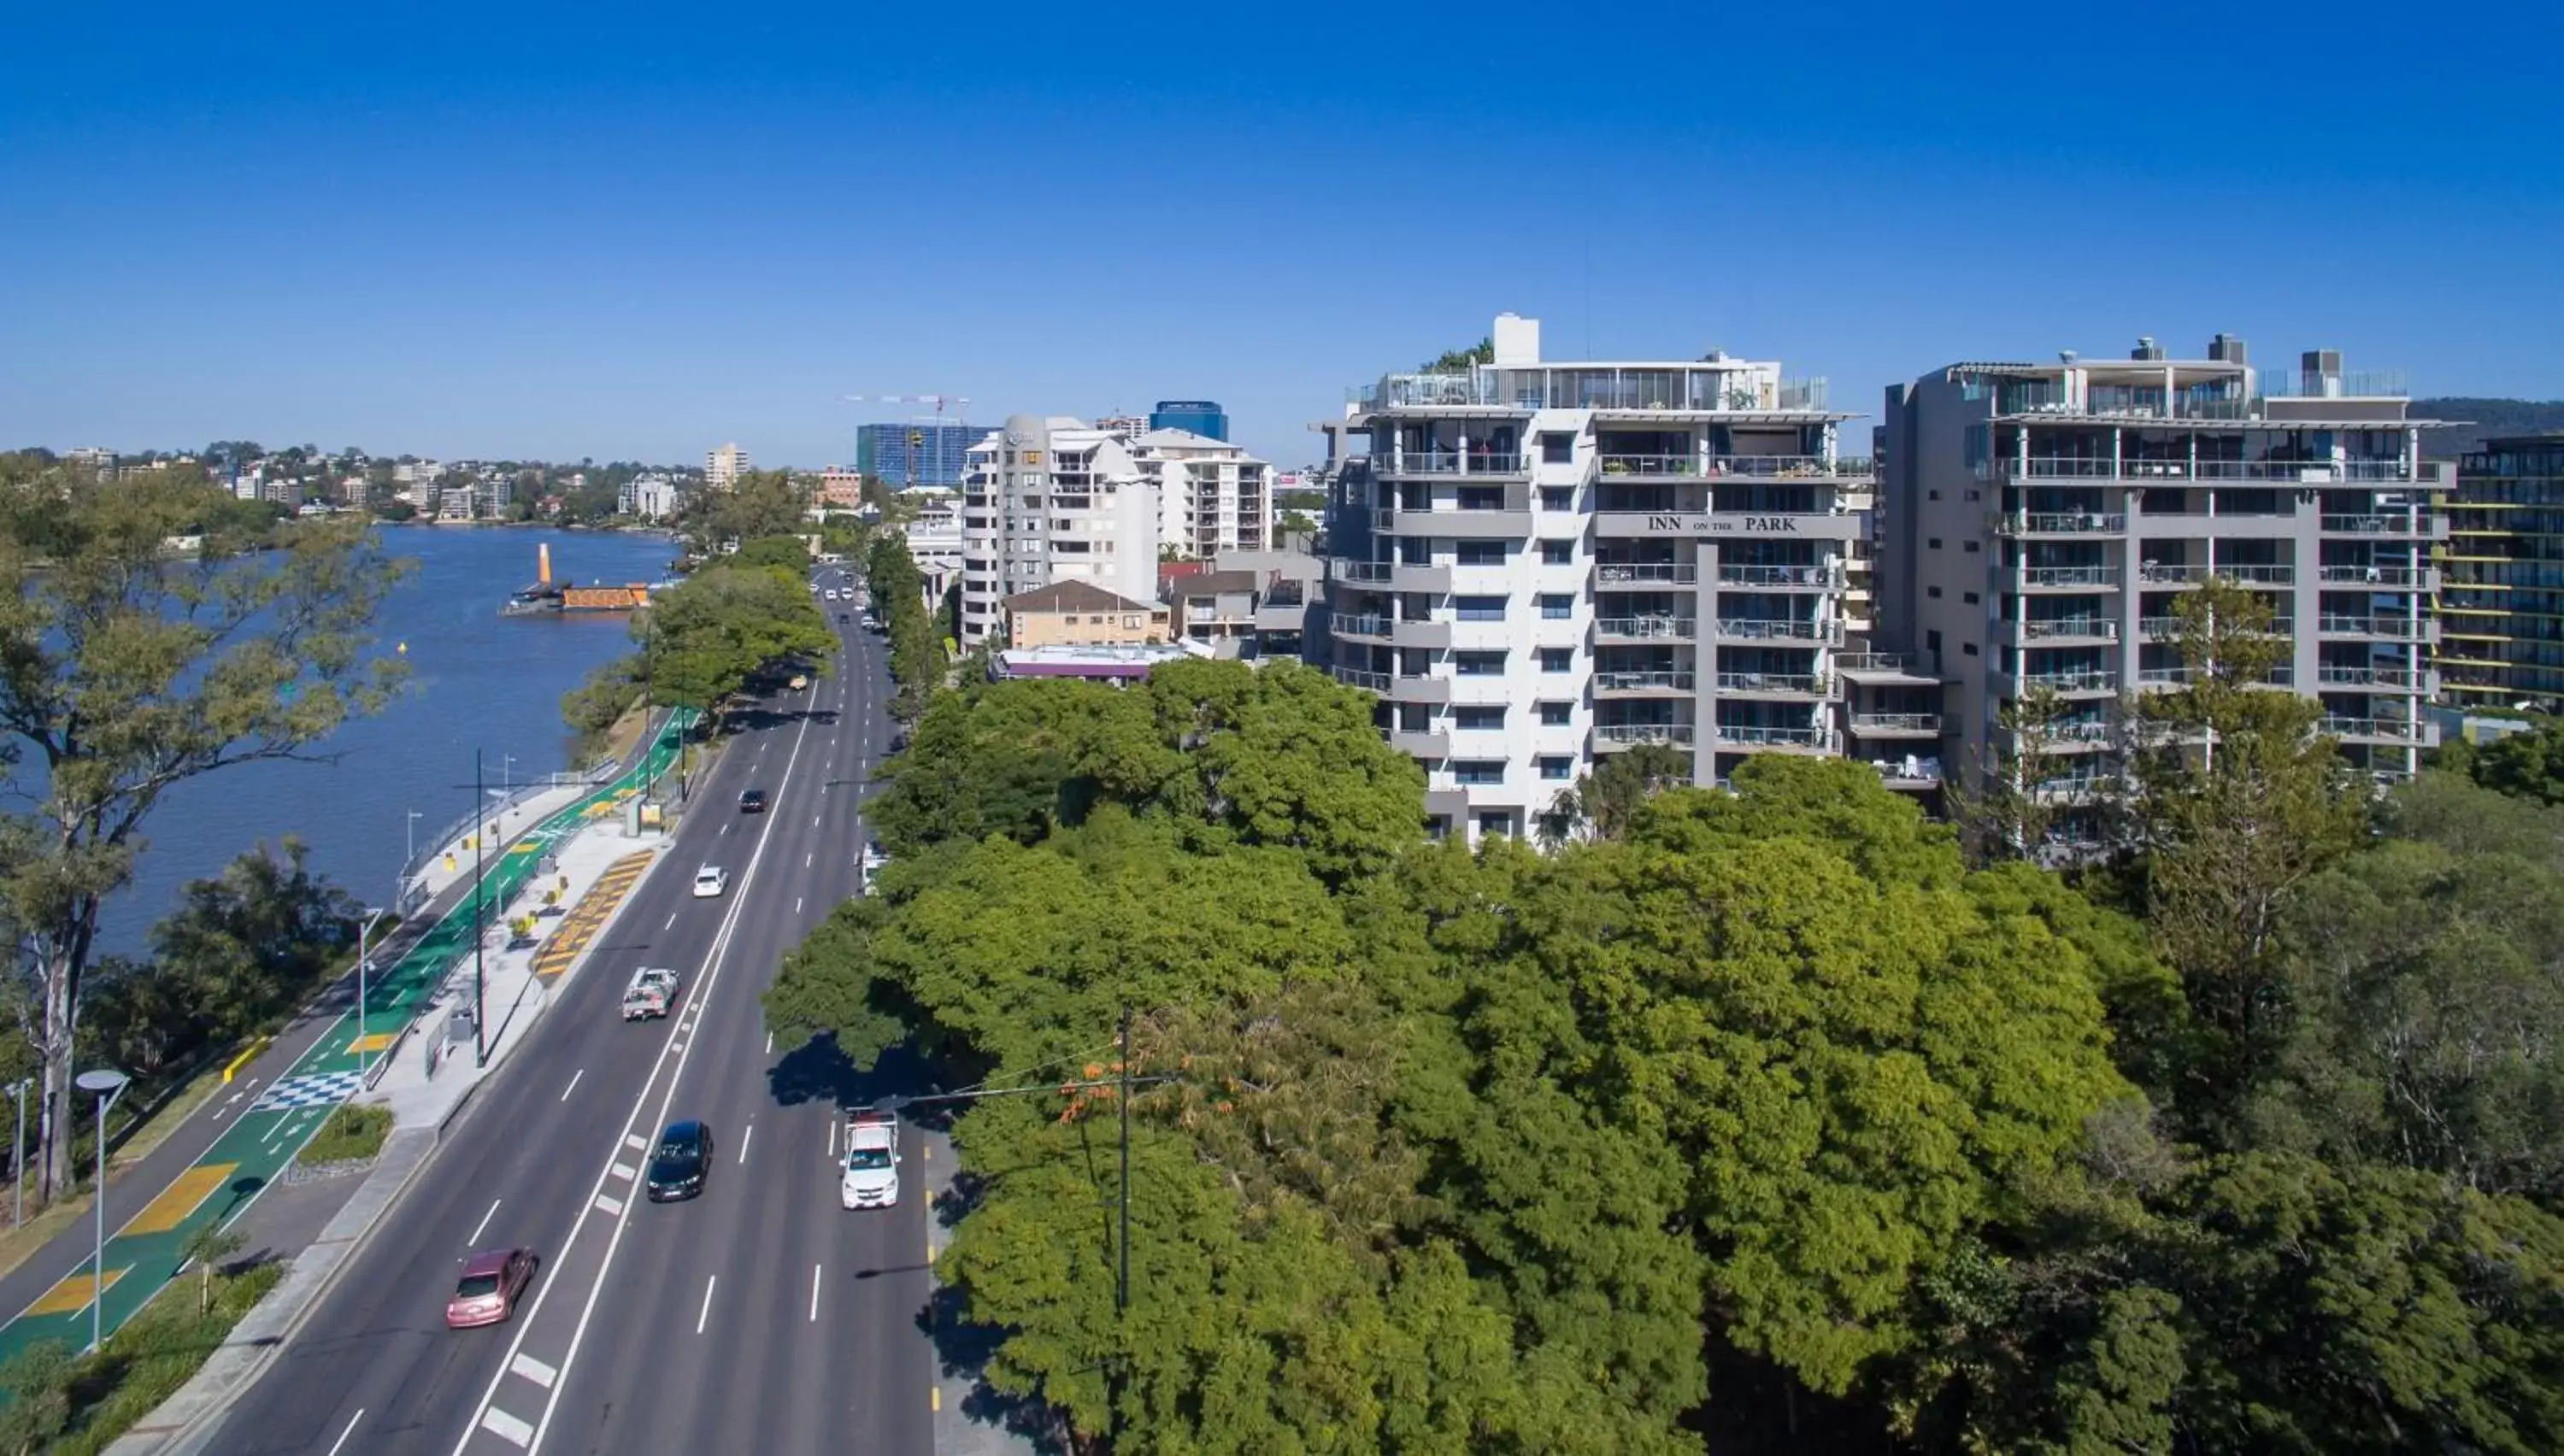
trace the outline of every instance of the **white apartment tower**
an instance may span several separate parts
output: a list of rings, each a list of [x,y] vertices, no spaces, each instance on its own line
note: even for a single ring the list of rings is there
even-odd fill
[[[705,467],[706,489],[716,491],[728,489],[752,468],[748,453],[734,442],[726,444],[707,453]]]
[[[1888,391],[1881,452],[1888,463],[1877,575],[1885,623],[1926,673],[1949,681],[1949,751],[1973,773],[2017,746],[2002,741],[2005,709],[2034,692],[2054,693],[2067,717],[2037,730],[2031,783],[2060,806],[2055,852],[2072,853],[2089,829],[2075,810],[2120,779],[2114,722],[2124,696],[2179,684],[2187,672],[2171,639],[2179,597],[2213,575],[2252,589],[2268,603],[2293,649],[2273,685],[2318,698],[2347,758],[2386,781],[2410,777],[2438,734],[2427,711],[2437,694],[2434,545],[2450,535],[2432,497],[2455,484],[2451,465],[2421,459],[2421,432],[2439,423],[2412,418],[2400,379],[2345,372],[2337,351],[2305,352],[2296,370],[2254,370],[2242,340],[2219,334],[2203,359],[2172,359],[2149,337],[2122,360],[2063,354],[2053,363],[1960,363]]]
[[[1207,558],[1223,552],[1264,550],[1269,546],[1273,509],[1270,465],[1247,454],[1243,448],[1187,431],[1172,428],[1147,432],[1131,442],[1138,469],[1157,486],[1161,508],[1160,541],[1185,557]]]
[[[1550,363],[1540,359],[1538,321],[1505,314],[1494,321],[1492,362],[1456,372],[1389,375],[1355,401],[1348,426],[1371,437],[1369,458],[1346,461],[1331,498],[1330,624],[1337,677],[1381,695],[1384,731],[1428,770],[1427,810],[1439,832],[1531,834],[1562,792],[1605,755],[1642,743],[1667,743],[1691,755],[1695,782],[1719,783],[1751,753],[1842,753],[1845,671],[1866,611],[1855,589],[1867,534],[1869,464],[1836,455],[1839,415],[1825,410],[1822,382],[1785,380],[1778,364],[1712,356],[1698,361]]]
[[[1016,415],[969,450],[962,496],[961,644],[965,650],[1002,633],[1001,601],[1010,596],[1068,580],[1085,580],[1133,601],[1155,601],[1162,511],[1155,490],[1124,441],[1073,418]]]

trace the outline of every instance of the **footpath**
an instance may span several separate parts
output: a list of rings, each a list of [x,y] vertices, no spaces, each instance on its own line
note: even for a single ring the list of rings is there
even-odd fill
[[[443,1100],[449,1113],[473,1083],[469,1042],[457,1071],[441,1065],[458,974],[468,1010],[476,914],[494,938],[483,946],[488,1019],[500,1044],[521,1036],[540,995],[531,947],[510,951],[505,918],[540,896],[527,893],[547,860],[563,903],[601,875],[599,844],[628,855],[641,841],[578,832],[614,816],[671,763],[694,715],[673,715],[621,772],[601,783],[545,790],[508,815],[525,828],[511,836],[494,818],[480,878],[473,878],[471,833],[452,846],[460,870],[449,875],[437,864],[410,898],[426,908],[376,950],[359,1012],[353,976],[329,988],[278,1048],[235,1064],[224,1075],[230,1085],[161,1150],[184,1160],[172,1168],[156,1153],[107,1191],[109,1219],[147,1192],[148,1200],[123,1217],[106,1248],[104,1278],[92,1279],[93,1236],[86,1221],[37,1253],[0,1291],[22,1299],[29,1279],[41,1288],[0,1333],[0,1361],[42,1340],[85,1349],[95,1299],[108,1333],[120,1327],[185,1267],[181,1250],[197,1228],[239,1221],[268,1190],[294,1182],[294,1159],[334,1109],[364,1094],[394,1107],[395,1137]],[[257,1319],[296,1281],[292,1273],[250,1318]],[[377,1172],[397,1161],[388,1143]]]

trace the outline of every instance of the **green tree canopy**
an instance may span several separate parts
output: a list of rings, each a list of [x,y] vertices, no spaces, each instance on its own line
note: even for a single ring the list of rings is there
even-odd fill
[[[838,645],[799,574],[780,568],[751,566],[699,572],[666,592],[654,593],[648,608],[637,615],[631,631],[642,644],[642,673],[655,702],[718,712],[742,691],[754,674],[783,662],[799,662],[824,670]]]

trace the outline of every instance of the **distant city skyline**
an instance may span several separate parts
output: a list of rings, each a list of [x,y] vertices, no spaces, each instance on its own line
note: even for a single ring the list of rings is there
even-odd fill
[[[1286,468],[1321,454],[1307,423],[1340,413],[1347,389],[1476,340],[1499,310],[1545,318],[1558,353],[1593,358],[1781,357],[1830,380],[1835,406],[1874,421],[1884,387],[1956,359],[2051,359],[2060,347],[2238,333],[2266,361],[2325,346],[2406,375],[2415,393],[2564,397],[2564,273],[2551,262],[2564,205],[2545,107],[2560,22],[2523,6],[2489,25],[2394,25],[2387,53],[2361,7],[2175,7],[2141,25],[2074,11],[1980,24],[1909,11],[1670,12],[1648,29],[1649,85],[1601,60],[1515,58],[1563,22],[1552,8],[1474,5],[1465,43],[1439,11],[1184,12],[1182,24],[1006,5],[970,19],[1041,66],[981,65],[936,13],[814,10],[724,28],[454,4],[434,18],[256,4],[132,23],[110,12],[59,6],[12,19],[36,79],[0,95],[0,173],[14,216],[0,243],[0,446],[167,448],[224,435],[471,458],[694,460],[734,439],[760,461],[812,469],[855,458],[859,393],[967,395],[971,420],[1138,412],[1160,399],[1220,400],[1238,444]],[[1084,178],[1106,226],[987,226],[985,199],[1073,197]],[[2393,111],[2323,100],[2391,69]]]

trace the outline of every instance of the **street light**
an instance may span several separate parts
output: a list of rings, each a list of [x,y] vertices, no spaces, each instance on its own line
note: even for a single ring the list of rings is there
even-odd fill
[[[16,1129],[11,1166],[14,1192],[13,1229],[23,1228],[23,1206],[26,1098],[35,1085],[33,1079],[24,1079],[11,1085],[8,1090],[16,1105]]]
[[[405,857],[400,874],[396,878],[396,894],[393,905],[397,909],[406,903],[408,890],[407,876],[411,867],[416,863],[415,844],[415,825],[423,816],[423,811],[409,808],[406,812],[405,829]]]
[[[366,1039],[366,986],[369,967],[367,937],[372,927],[391,912],[380,909],[368,910],[359,932],[359,958],[357,968],[356,1046],[358,1051],[360,1075],[367,1070],[365,1045]]]
[[[126,1074],[110,1069],[97,1069],[77,1075],[74,1086],[99,1098],[94,1134],[97,1144],[97,1174],[93,1191],[94,1210],[96,1214],[92,1296],[93,1336],[89,1349],[94,1353],[103,1345],[104,1249],[106,1238],[106,1202],[107,1119],[113,1103],[130,1081]]]
[[[477,1068],[487,1068],[488,1049],[485,1030],[485,982],[484,943],[486,939],[485,905],[488,888],[484,871],[487,823],[478,821],[473,839],[475,854],[475,878],[472,898],[474,909],[474,1012]],[[493,792],[486,788],[483,750],[476,748],[476,821],[487,813],[487,799]]]

